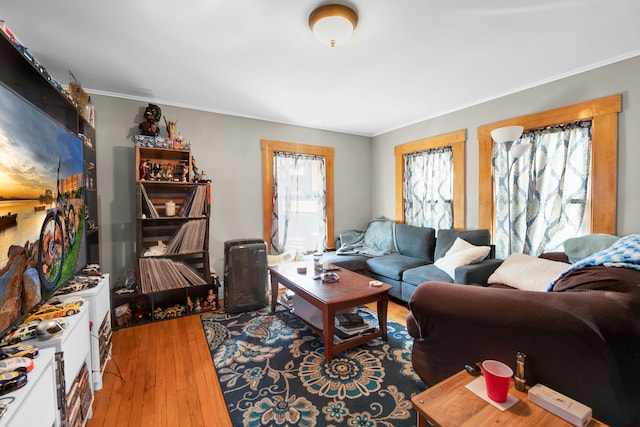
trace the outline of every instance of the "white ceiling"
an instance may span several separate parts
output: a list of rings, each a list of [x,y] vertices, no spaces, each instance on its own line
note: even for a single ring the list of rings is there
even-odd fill
[[[67,84],[70,69],[88,92],[118,96],[171,105],[368,136],[373,136],[520,90],[640,54],[640,1],[636,0],[438,0],[355,0],[348,2],[359,14],[359,22],[352,39],[345,45],[330,49],[319,44],[308,29],[308,16],[315,7],[328,2],[305,0],[113,0],[100,2],[87,0],[3,0],[0,6],[0,17],[56,79]]]

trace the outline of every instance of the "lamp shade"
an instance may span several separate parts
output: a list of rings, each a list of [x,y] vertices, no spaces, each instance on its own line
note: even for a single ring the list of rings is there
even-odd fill
[[[518,140],[521,136],[523,132],[524,128],[523,126],[505,126],[507,127],[498,128],[491,131],[491,135],[493,140],[499,143],[512,142]]]
[[[525,154],[525,153],[528,149],[530,145],[529,143],[520,143],[512,146],[510,151],[511,155],[511,156],[514,160],[519,158]]]
[[[309,17],[309,25],[316,38],[324,45],[332,47],[342,44],[349,40],[357,24],[357,14],[350,8],[344,5],[332,4],[319,7],[312,12]]]

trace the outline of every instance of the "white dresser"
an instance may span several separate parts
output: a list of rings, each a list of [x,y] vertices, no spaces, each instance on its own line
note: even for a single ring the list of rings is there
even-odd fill
[[[41,426],[46,427],[59,425],[58,414],[55,370],[56,366],[54,348],[40,349],[40,355],[34,359],[34,368],[28,375],[28,381],[25,386],[11,393],[2,396],[15,398],[9,405],[6,413],[0,420],[0,427],[27,426]]]

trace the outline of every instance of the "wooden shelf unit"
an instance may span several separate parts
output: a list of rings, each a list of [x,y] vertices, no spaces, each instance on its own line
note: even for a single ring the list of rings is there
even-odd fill
[[[192,179],[192,158],[190,150],[178,150],[162,148],[154,148],[137,146],[135,163],[136,167],[136,182],[169,182],[176,183],[191,184]],[[187,172],[184,181],[153,180],[149,175],[145,180],[141,179],[140,166],[145,159],[149,161],[151,165],[158,164],[164,167],[169,166],[174,167],[181,163],[187,167]]]
[[[160,148],[136,147],[136,192],[137,196],[136,259],[136,276],[138,288],[135,293],[113,296],[114,308],[129,304],[132,318],[124,322],[114,317],[114,329],[132,324],[170,318],[203,311],[196,309],[196,302],[200,300],[200,308],[204,309],[204,303],[212,289],[214,302],[218,306],[218,284],[212,276],[209,254],[209,244],[211,185],[206,183],[160,179],[140,179],[140,166],[145,160],[152,164],[170,165],[183,164],[191,171],[191,150],[176,150]],[[175,203],[174,216],[166,208],[167,203]],[[168,309],[177,305],[184,306],[184,311],[176,312]],[[170,250],[163,252],[156,249],[163,244]],[[185,180],[192,175],[188,171]],[[192,303],[190,309],[188,301]]]
[[[87,255],[87,264],[100,264],[100,255],[99,244],[100,240],[99,219],[99,206],[97,174],[97,163],[95,130],[83,117],[78,116],[79,124],[78,131],[83,143],[84,175],[84,181],[83,186],[85,206],[85,227]]]

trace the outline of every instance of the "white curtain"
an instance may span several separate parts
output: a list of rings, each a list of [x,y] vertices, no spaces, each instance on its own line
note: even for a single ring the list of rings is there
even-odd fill
[[[323,157],[319,156],[279,152],[275,152],[274,159],[273,212],[271,234],[271,246],[273,254],[281,254],[289,251],[306,253],[326,248],[326,190],[325,161]]]
[[[452,207],[453,191],[453,154],[452,147],[448,146],[404,155],[404,205],[405,223],[412,225],[442,229],[451,229],[453,224],[453,211]]]
[[[507,190],[507,153],[502,145],[494,143],[494,192],[496,196],[496,256],[503,258],[508,255],[510,229],[512,253],[523,253],[536,256],[543,252],[562,250],[562,243],[567,239],[588,232],[583,226],[589,200],[589,179],[591,167],[591,121],[581,121],[573,123],[525,132],[514,144],[529,143],[530,149],[513,164],[510,177],[511,195]],[[510,202],[511,218],[509,218],[509,206]]]

